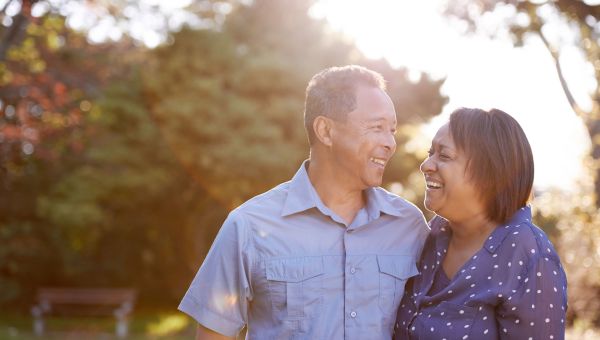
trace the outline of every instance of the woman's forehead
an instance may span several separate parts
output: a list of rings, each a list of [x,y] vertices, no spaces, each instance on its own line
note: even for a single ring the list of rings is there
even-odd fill
[[[438,146],[442,148],[456,149],[448,123],[446,123],[438,130],[432,141],[432,145]]]

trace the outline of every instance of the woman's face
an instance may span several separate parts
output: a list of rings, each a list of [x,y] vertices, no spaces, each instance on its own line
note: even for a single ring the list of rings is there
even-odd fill
[[[438,130],[432,142],[428,157],[421,165],[420,170],[424,174],[426,185],[424,204],[427,209],[452,222],[460,222],[485,213],[485,205],[467,170],[467,164],[468,158],[462,150],[458,150],[453,140],[448,122]]]

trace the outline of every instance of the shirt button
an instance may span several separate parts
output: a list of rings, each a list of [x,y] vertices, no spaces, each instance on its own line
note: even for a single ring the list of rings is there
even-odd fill
[[[357,313],[353,311],[353,312],[350,313],[350,316],[353,318],[355,318],[357,314]]]
[[[355,274],[356,270],[353,266],[350,270],[351,275],[352,274]]]

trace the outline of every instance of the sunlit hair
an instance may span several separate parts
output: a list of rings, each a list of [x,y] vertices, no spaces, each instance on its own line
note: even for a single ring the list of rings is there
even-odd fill
[[[524,131],[515,119],[503,111],[496,109],[486,111],[479,109],[459,108],[451,114],[449,126],[455,144],[458,149],[464,152],[468,160],[467,171],[473,181],[486,205],[487,214],[490,220],[500,223],[506,222],[518,209],[527,204],[531,196],[534,174],[534,163],[531,148]]]
[[[325,69],[316,74],[310,81],[306,90],[306,95],[304,117],[304,121],[310,145],[313,145],[316,138],[313,128],[314,119],[319,116],[323,116],[340,121],[344,120],[349,112],[353,111],[356,107],[356,88],[360,85],[379,88],[385,91],[385,81],[381,74],[358,65],[350,65],[341,67],[333,67]]]

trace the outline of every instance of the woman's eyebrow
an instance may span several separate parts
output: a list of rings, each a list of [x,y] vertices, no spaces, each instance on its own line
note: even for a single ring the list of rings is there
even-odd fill
[[[436,142],[435,140],[433,141],[432,142],[431,147],[435,147],[436,146],[441,150],[447,149],[448,150],[452,151],[456,150],[452,147],[448,145],[441,142]]]

